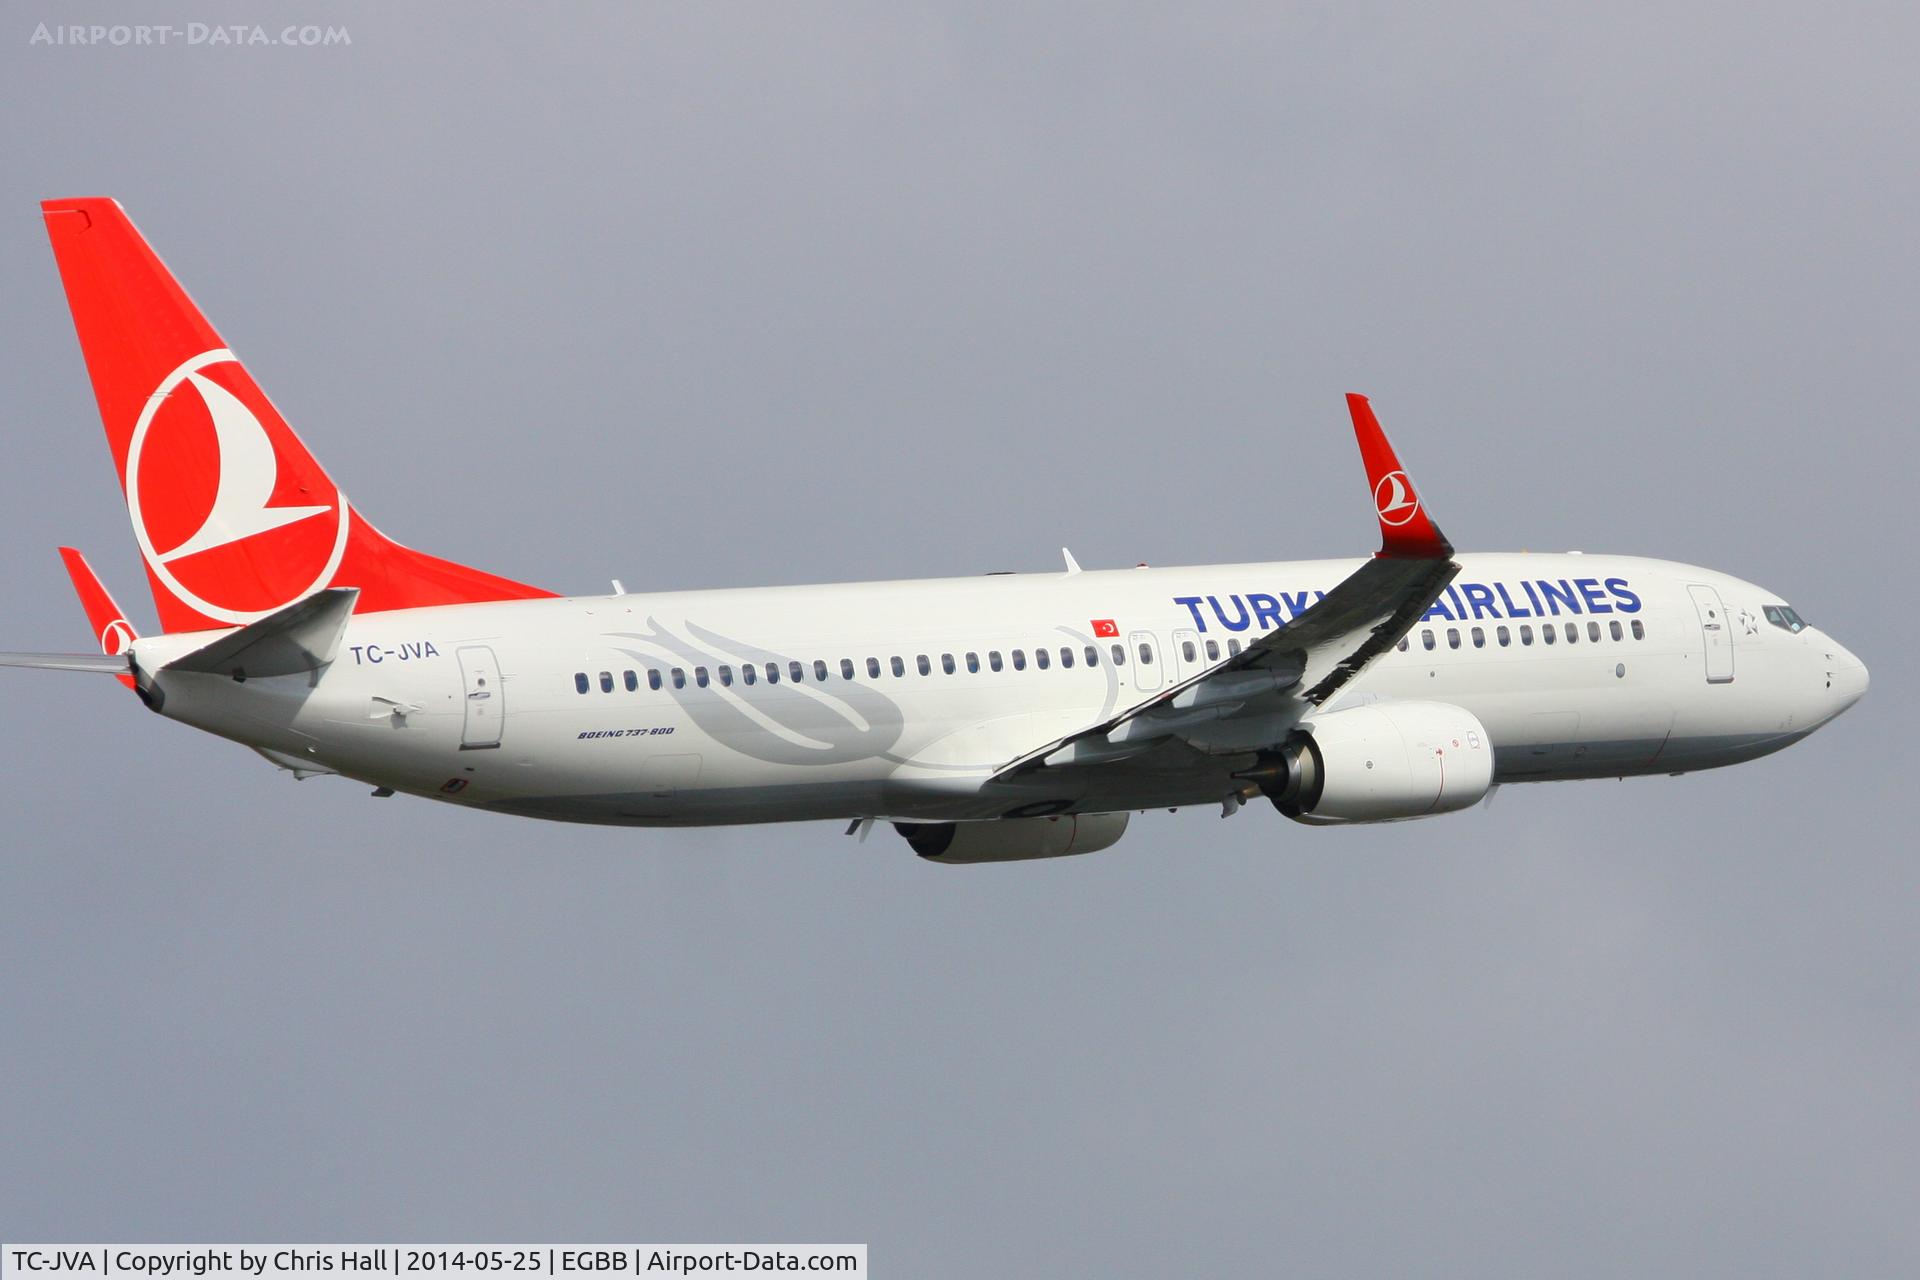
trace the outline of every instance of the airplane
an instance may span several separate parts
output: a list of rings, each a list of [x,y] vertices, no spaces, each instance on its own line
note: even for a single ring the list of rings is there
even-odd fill
[[[383,535],[331,479],[113,199],[47,200],[43,215],[158,612],[159,633],[141,635],[77,550],[60,550],[100,652],[0,654],[0,665],[112,674],[155,713],[245,745],[297,778],[326,774],[470,809],[559,821],[651,827],[837,820],[861,836],[889,822],[924,859],[965,865],[1096,852],[1120,840],[1133,812],[1206,806],[1228,815],[1261,798],[1308,826],[1399,821],[1471,808],[1502,783],[1684,773],[1756,759],[1799,741],[1858,701],[1869,685],[1864,664],[1770,590],[1714,570],[1656,559],[1580,554],[1455,554],[1362,395],[1346,397],[1377,519],[1381,547],[1369,558],[1083,572],[1067,551],[1062,572],[951,579],[645,593],[567,597],[408,548]]]

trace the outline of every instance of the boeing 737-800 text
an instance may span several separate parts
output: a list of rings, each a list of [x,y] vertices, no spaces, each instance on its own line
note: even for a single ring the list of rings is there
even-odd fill
[[[1080,572],[915,581],[568,598],[403,547],[381,534],[328,476],[113,200],[67,198],[42,209],[158,613],[160,634],[140,636],[76,551],[62,552],[102,653],[0,655],[0,663],[114,674],[154,712],[244,744],[295,775],[336,774],[447,803],[560,821],[660,826],[828,819],[893,822],[922,856],[956,863],[1092,852],[1119,839],[1131,810],[1218,805],[1226,814],[1259,796],[1301,823],[1387,822],[1465,809],[1502,782],[1686,772],[1749,760],[1796,742],[1850,706],[1868,687],[1864,665],[1767,589],[1708,569],[1657,560],[1597,555],[1454,554],[1362,396],[1347,397],[1379,524],[1381,549],[1368,559]]]

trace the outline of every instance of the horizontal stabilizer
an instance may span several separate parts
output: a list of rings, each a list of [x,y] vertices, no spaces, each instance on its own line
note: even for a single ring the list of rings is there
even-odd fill
[[[14,667],[74,671],[126,676],[130,674],[129,659],[122,655],[83,654],[22,652],[0,652],[0,667]]]
[[[164,666],[162,671],[219,674],[239,679],[272,677],[318,672],[334,659],[341,637],[359,594],[357,588],[326,588],[226,635]]]

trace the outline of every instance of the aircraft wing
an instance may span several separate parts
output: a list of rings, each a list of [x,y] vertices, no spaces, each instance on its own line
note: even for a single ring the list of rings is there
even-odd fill
[[[1378,657],[1395,646],[1459,572],[1452,547],[1433,522],[1363,395],[1346,397],[1374,499],[1383,544],[1375,556],[1297,618],[1258,639],[1240,653],[1101,722],[1043,746],[1007,764],[994,775],[1002,778],[1048,766],[1096,764],[1135,756],[1197,727],[1240,716],[1263,716],[1293,722],[1334,695]]]

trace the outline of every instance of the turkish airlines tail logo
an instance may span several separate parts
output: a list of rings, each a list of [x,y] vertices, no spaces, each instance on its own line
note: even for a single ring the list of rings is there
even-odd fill
[[[225,545],[333,510],[332,505],[270,506],[279,471],[277,456],[267,432],[253,412],[232,393],[198,373],[188,373],[187,380],[199,394],[211,419],[219,450],[219,476],[213,504],[199,528],[185,542],[158,556],[165,563]]]
[[[124,487],[136,538],[153,579],[181,603],[213,622],[245,624],[330,584],[346,552],[350,524],[347,500],[303,447],[230,352],[222,348],[195,355],[167,374],[147,398],[129,440]]]

